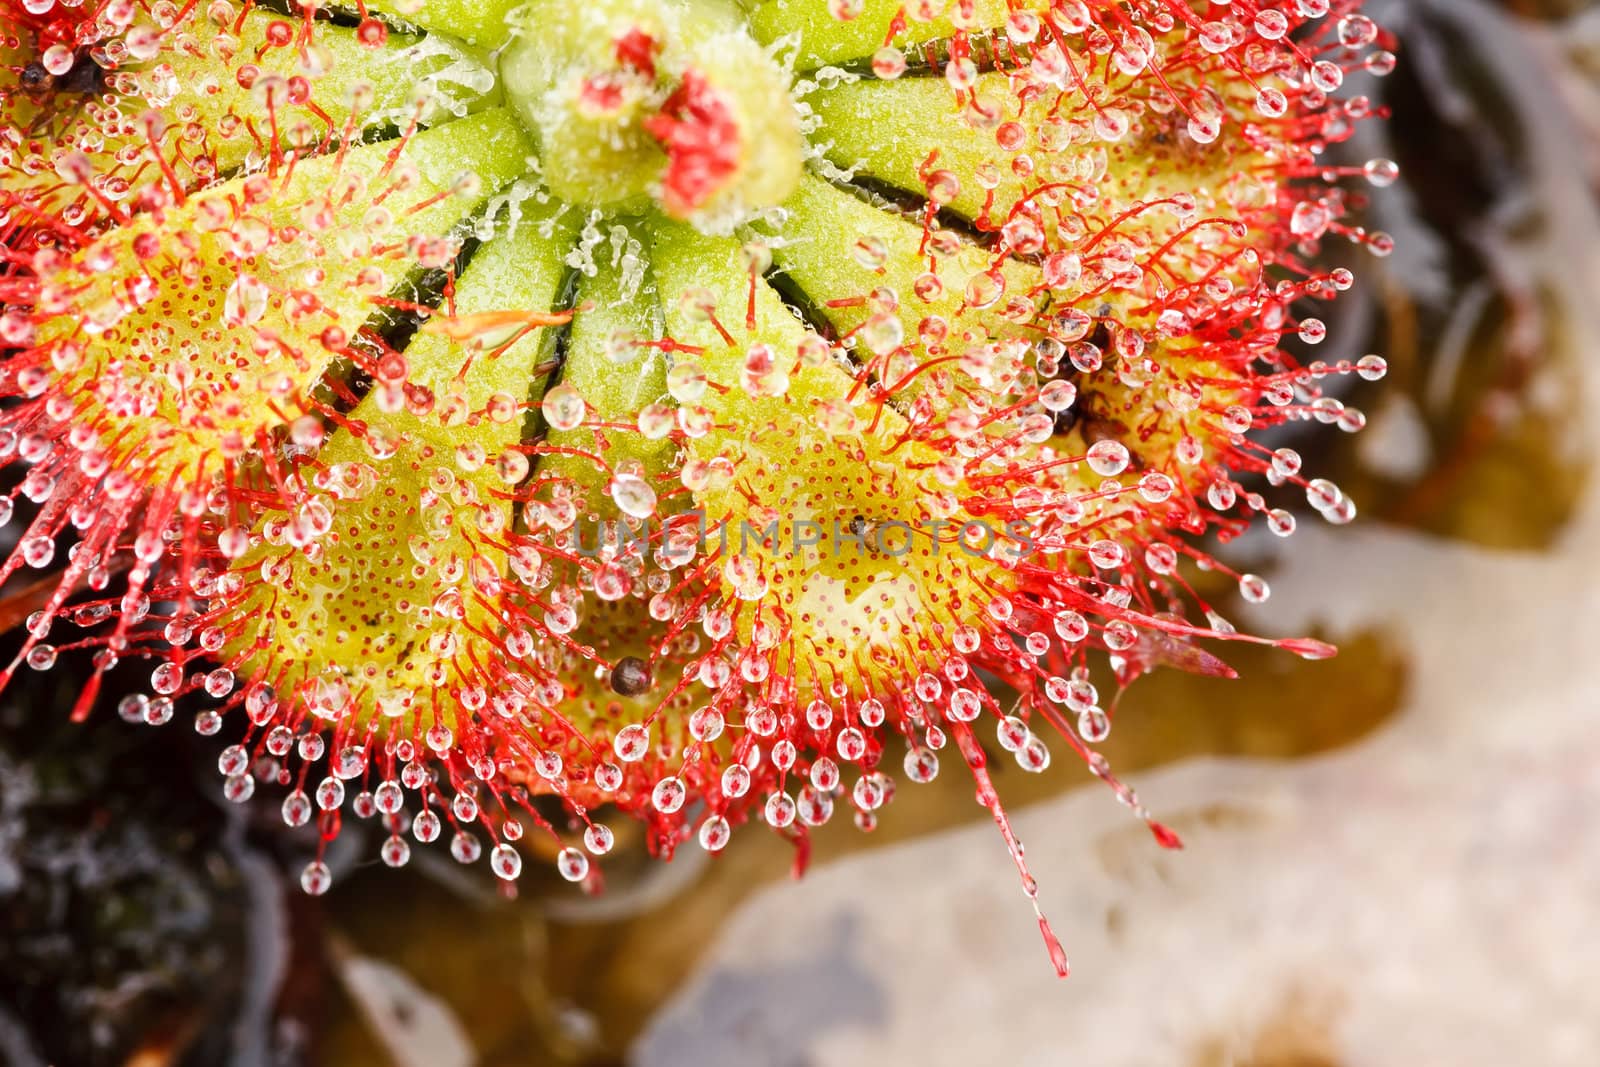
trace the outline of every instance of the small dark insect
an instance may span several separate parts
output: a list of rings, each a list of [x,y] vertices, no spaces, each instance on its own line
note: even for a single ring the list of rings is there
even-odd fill
[[[91,58],[86,52],[81,51],[75,56],[73,66],[58,80],[57,91],[82,95],[96,95],[105,90],[108,72]]]
[[[631,697],[642,695],[651,688],[653,680],[652,673],[648,664],[638,657],[628,656],[621,659],[615,664],[610,677],[611,688],[619,695]]]
[[[109,72],[93,59],[86,48],[74,54],[72,66],[62,75],[54,75],[38,61],[28,63],[21,72],[20,83],[23,90],[37,99],[50,101],[53,106],[41,107],[30,125],[29,136],[34,135],[48,128],[51,123],[73,114],[109,89]]]
[[[95,62],[86,50],[76,53],[72,66],[62,75],[54,75],[40,62],[36,60],[24,65],[18,82],[23,91],[35,95],[53,92],[83,96],[97,95],[106,89],[108,72]]]
[[[55,77],[39,61],[34,61],[27,64],[23,69],[20,76],[20,86],[26,93],[40,93],[50,91],[55,86]]]

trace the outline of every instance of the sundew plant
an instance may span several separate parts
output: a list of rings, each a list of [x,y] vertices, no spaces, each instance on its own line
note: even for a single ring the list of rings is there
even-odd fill
[[[1386,37],[1352,0],[402,0],[334,7],[280,0],[0,0],[0,455],[12,476],[0,513],[20,529],[0,578],[32,571],[41,595],[7,679],[78,649],[93,665],[77,709],[88,715],[113,664],[147,662],[149,692],[119,696],[124,719],[161,725],[192,695],[202,735],[241,719],[218,762],[231,801],[275,784],[290,827],[317,821],[323,848],[346,817],[382,820],[385,864],[443,837],[456,860],[517,879],[524,831],[553,835],[562,876],[597,887],[616,818],[643,819],[652,851],[723,850],[737,828],[760,822],[806,849],[811,829],[842,815],[871,831],[902,782],[970,774],[1034,899],[1038,895],[988,770],[994,757],[1040,773],[1062,752],[1082,762],[1170,848],[1178,845],[1095,751],[1112,726],[1103,687],[1164,667],[1226,677],[1225,642],[1259,641],[1314,660],[1328,645],[1240,634],[1197,591],[1224,576],[1253,604],[1270,589],[1212,554],[1255,522],[1289,536],[1299,498],[1333,524],[1356,515],[1340,488],[1307,472],[1280,427],[1306,422],[1360,430],[1364,416],[1332,394],[1347,376],[1382,377],[1384,360],[1307,361],[1327,331],[1317,309],[1355,281],[1322,253],[1340,242],[1387,254],[1390,238],[1359,226],[1360,187],[1394,181],[1392,162],[1340,165],[1329,156],[1374,109],[1345,79],[1393,67]],[[333,881],[320,847],[300,880],[314,894]],[[1040,917],[1053,964],[1065,975],[1066,953]]]

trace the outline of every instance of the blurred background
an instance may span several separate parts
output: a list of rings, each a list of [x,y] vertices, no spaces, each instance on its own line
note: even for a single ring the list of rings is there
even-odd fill
[[[373,828],[351,821],[332,853],[336,889],[313,900],[295,882],[312,843],[281,826],[275,804],[225,805],[213,766],[223,740],[123,724],[108,706],[87,725],[69,726],[72,666],[21,678],[0,700],[0,1064],[447,1067],[510,1065],[1168,1064],[1183,1067],[1416,1067],[1420,1065],[1600,1066],[1600,672],[1600,486],[1592,472],[1600,406],[1600,4],[1589,0],[1396,0],[1367,9],[1401,36],[1399,71],[1365,90],[1393,111],[1393,122],[1367,125],[1349,157],[1398,159],[1404,180],[1372,196],[1367,221],[1398,238],[1391,260],[1350,257],[1359,285],[1337,305],[1322,359],[1386,355],[1390,378],[1345,397],[1372,417],[1364,435],[1311,434],[1295,446],[1361,503],[1361,521],[1335,530],[1308,517],[1292,540],[1247,540],[1232,550],[1273,583],[1271,604],[1225,611],[1260,633],[1322,635],[1343,649],[1328,663],[1235,648],[1236,683],[1166,673],[1141,680],[1123,698],[1106,755],[1188,847],[1163,853],[1104,789],[1065,763],[1046,776],[996,772],[1075,975],[1056,981],[1001,840],[960,773],[901,793],[871,836],[840,821],[820,831],[805,881],[791,881],[792,849],[774,835],[744,833],[715,861],[692,848],[661,866],[620,840],[603,897],[587,898],[536,862],[508,900],[487,876],[421,848],[402,872],[378,866]]]

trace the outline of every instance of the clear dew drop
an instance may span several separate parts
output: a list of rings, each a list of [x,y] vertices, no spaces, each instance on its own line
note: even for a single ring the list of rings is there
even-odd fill
[[[241,273],[230,286],[225,295],[223,307],[223,323],[230,327],[252,326],[261,321],[268,307],[270,292],[266,285],[251,275]]]
[[[563,878],[571,882],[580,882],[588,875],[590,864],[589,858],[580,849],[569,847],[561,850],[557,857],[557,869]]]
[[[427,843],[436,840],[442,832],[442,821],[436,813],[430,810],[425,810],[418,813],[412,821],[412,834],[420,843]]]
[[[908,779],[919,784],[925,784],[932,781],[938,775],[939,763],[937,755],[927,748],[912,748],[905,754],[903,766]]]
[[[589,825],[584,831],[584,843],[589,852],[597,856],[605,855],[610,852],[614,845],[614,835],[610,828],[602,824],[595,823]]]
[[[668,776],[657,782],[652,792],[652,804],[658,812],[669,815],[679,810],[685,802],[687,790],[677,777]]]
[[[643,759],[649,748],[649,731],[644,725],[632,724],[619,731],[613,741],[613,749],[619,759],[625,763],[637,762]]]
[[[482,852],[481,844],[475,835],[465,831],[458,831],[453,838],[451,845],[451,852],[454,859],[461,864],[471,864],[478,860]],[[520,862],[512,851],[512,857],[520,871]]]
[[[586,406],[582,397],[573,387],[567,384],[560,384],[547,392],[541,403],[541,411],[552,429],[563,431],[575,430],[584,422]]]
[[[520,875],[522,867],[522,857],[510,844],[502,843],[491,850],[490,865],[495,874],[502,879],[509,881],[514,880]],[[472,862],[463,858],[462,862]],[[462,859],[458,853],[457,858]]]
[[[741,764],[734,764],[724,769],[721,778],[721,786],[723,794],[731,799],[737,799],[742,797],[748,792],[751,782],[751,775],[749,770]]]
[[[763,811],[764,817],[768,824],[776,829],[786,828],[794,822],[797,813],[795,801],[785,793],[774,793],[765,803]]]
[[[1257,604],[1265,602],[1270,597],[1270,587],[1266,581],[1257,575],[1247,574],[1241,576],[1238,583],[1241,595],[1248,602]]]
[[[619,510],[631,517],[643,519],[651,517],[655,512],[657,504],[657,496],[653,488],[643,479],[636,475],[623,473],[616,476],[610,485],[610,493]]]
[[[1041,773],[1049,767],[1051,760],[1049,749],[1043,740],[1036,735],[1030,734],[1029,738],[1016,753],[1018,764],[1025,770],[1031,773]]]
[[[318,786],[315,794],[318,807],[325,811],[335,810],[343,804],[345,793],[344,784],[336,778],[329,777],[323,780]]]
[[[296,789],[285,797],[281,809],[283,821],[290,827],[299,827],[305,825],[310,819],[314,809],[310,797],[302,790]]]
[[[1111,729],[1111,720],[1099,707],[1091,707],[1080,712],[1078,719],[1078,731],[1083,740],[1089,743],[1098,743],[1107,739]]]
[[[385,864],[392,868],[403,867],[410,859],[410,846],[403,838],[396,834],[388,837],[380,848],[380,857]]]
[[[300,883],[303,891],[307,894],[313,896],[320,896],[326,893],[332,884],[332,875],[327,865],[320,860],[308,863],[301,873]]]
[[[1089,448],[1087,458],[1090,467],[1097,474],[1103,477],[1115,477],[1123,473],[1129,466],[1130,456],[1128,449],[1122,443],[1112,440],[1101,440]]]
[[[718,852],[727,845],[731,837],[731,828],[727,819],[720,815],[713,815],[703,822],[697,834],[699,845],[708,852]]]

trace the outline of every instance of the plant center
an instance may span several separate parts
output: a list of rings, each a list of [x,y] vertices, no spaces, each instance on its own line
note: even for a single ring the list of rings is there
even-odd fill
[[[631,212],[654,204],[670,216],[706,224],[735,219],[782,202],[796,188],[802,171],[803,140],[790,89],[790,76],[749,33],[740,12],[724,0],[603,0],[578,5],[558,0],[535,0],[526,7],[519,33],[501,56],[500,70],[507,97],[538,139],[544,180],[553,192],[572,203]]]

